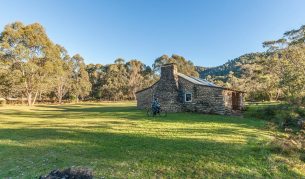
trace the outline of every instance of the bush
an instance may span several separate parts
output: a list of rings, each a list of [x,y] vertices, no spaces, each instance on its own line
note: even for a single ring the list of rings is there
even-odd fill
[[[278,138],[280,137],[275,138],[272,142],[269,143],[269,147],[271,151],[275,153],[279,153],[283,154],[288,155],[299,152],[302,150],[302,143],[297,139],[293,137],[289,136],[288,138]]]
[[[0,100],[0,106],[4,106],[6,104],[6,100]]]
[[[267,107],[262,109],[261,111],[265,118],[269,119],[269,120],[273,118],[274,116],[275,115],[276,115],[277,108],[274,106],[269,106]]]
[[[300,115],[294,111],[292,110],[279,110],[276,114],[274,118],[273,117],[273,122],[277,123],[278,124],[282,127],[291,126],[297,126],[298,119],[300,118]]]
[[[276,106],[265,106],[267,107],[263,106],[265,107],[259,107],[255,109],[247,108],[246,116],[251,117],[253,117],[266,120],[272,120],[270,119],[274,118],[275,114],[276,114],[278,109],[280,108]]]
[[[69,95],[69,101],[72,102],[76,102],[76,96],[74,95]]]
[[[283,104],[281,105],[273,105],[265,106],[254,108],[246,108],[249,109],[245,112],[245,116],[258,118],[261,119],[270,121],[277,124],[281,127],[300,127],[301,129],[300,120],[301,120],[305,118],[305,109],[299,107],[293,108],[287,105]]]
[[[301,107],[297,108],[296,107],[295,112],[296,112],[302,117],[304,118],[305,116],[305,109],[303,108],[299,108]]]
[[[273,140],[269,143],[269,147],[271,150],[272,151],[276,153],[289,154],[287,155],[294,153],[300,153],[300,159],[303,160],[305,156],[305,132],[304,130],[300,130],[299,132],[295,133],[281,135],[277,135],[274,140]]]

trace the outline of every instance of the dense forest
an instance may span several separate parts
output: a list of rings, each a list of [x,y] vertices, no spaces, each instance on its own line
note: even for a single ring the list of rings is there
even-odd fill
[[[121,58],[115,59],[113,64],[85,64],[85,59],[79,54],[70,56],[67,50],[62,46],[53,42],[47,35],[43,26],[38,23],[26,25],[20,22],[15,22],[5,26],[0,36],[0,97],[7,99],[27,99],[28,105],[32,105],[39,101],[43,102],[50,101],[61,103],[65,101],[94,100],[134,100],[136,91],[149,86],[158,80],[160,68],[165,63],[176,63],[180,72],[192,76],[199,76],[222,86],[241,90],[246,92],[246,99],[251,101],[274,100],[284,100],[292,104],[305,104],[305,26],[286,32],[281,39],[263,42],[263,46],[266,48],[266,52],[245,54],[218,67],[197,67],[189,60],[179,55],[174,54],[171,56],[163,55],[155,59],[151,67],[136,59],[126,61]]]

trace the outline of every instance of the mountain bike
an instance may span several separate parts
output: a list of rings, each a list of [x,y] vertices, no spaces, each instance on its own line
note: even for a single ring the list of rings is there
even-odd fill
[[[167,116],[167,112],[164,110],[160,109],[159,112],[154,113],[152,109],[150,108],[148,109],[147,110],[147,116],[150,117],[166,117]]]

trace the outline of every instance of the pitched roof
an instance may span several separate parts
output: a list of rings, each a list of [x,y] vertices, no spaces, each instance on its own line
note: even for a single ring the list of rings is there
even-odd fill
[[[234,91],[238,92],[245,93],[245,92],[237,90],[232,89],[219,86],[218,86],[213,83],[201,78],[198,78],[190,76],[185,75],[181,73],[177,73],[178,76],[185,79],[186,80],[194,84],[196,84],[210,87],[223,89],[226,90]],[[150,88],[158,82],[158,81],[151,86],[138,91],[136,93],[143,91]]]
[[[194,77],[185,75],[181,73],[178,73],[178,76],[183,78],[192,83],[205,86],[211,87],[218,88],[226,90],[234,91],[238,92],[245,93],[245,92],[237,90],[232,89],[219,86],[215,85],[215,84],[204,79]]]
[[[216,85],[215,84],[208,81],[204,79],[193,77],[185,75],[181,73],[178,73],[178,77],[179,76],[195,84],[203,85],[207,86],[220,87]]]

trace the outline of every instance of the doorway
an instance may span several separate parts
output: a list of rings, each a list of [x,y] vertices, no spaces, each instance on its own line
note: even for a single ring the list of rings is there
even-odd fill
[[[232,92],[232,109],[235,110],[239,110],[240,109],[239,106],[240,108],[239,103],[239,95],[240,97],[239,93],[235,92]]]

